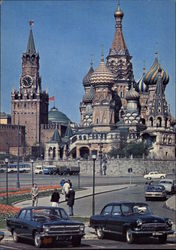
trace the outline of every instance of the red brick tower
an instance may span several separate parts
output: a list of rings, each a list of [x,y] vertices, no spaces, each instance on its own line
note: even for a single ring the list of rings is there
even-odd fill
[[[18,124],[18,120],[20,125],[24,125],[26,130],[26,146],[32,146],[40,144],[41,140],[40,135],[40,128],[41,124],[48,124],[48,95],[47,91],[42,91],[41,84],[41,78],[39,75],[39,54],[36,52],[35,47],[32,29],[32,23],[34,22],[30,21],[30,32],[26,52],[22,56],[22,71],[19,83],[19,91],[12,90],[11,97],[11,106],[12,124]]]

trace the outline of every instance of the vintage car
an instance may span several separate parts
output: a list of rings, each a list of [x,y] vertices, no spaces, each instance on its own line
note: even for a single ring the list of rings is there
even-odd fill
[[[150,184],[146,186],[145,193],[145,197],[146,201],[148,200],[155,199],[159,199],[166,200],[167,198],[167,194],[164,186],[162,185],[154,184]]]
[[[7,226],[8,230],[12,233],[13,239],[17,243],[21,238],[25,238],[32,239],[34,242],[35,246],[39,248],[43,245],[47,244],[56,243],[60,241],[67,241],[71,242],[73,246],[79,246],[81,243],[81,239],[84,235],[85,227],[83,223],[77,221],[73,221],[69,219],[69,217],[66,212],[63,208],[55,207],[40,206],[38,207],[28,207],[21,209],[17,216],[12,218],[7,218]]]
[[[167,234],[173,234],[174,232],[172,229],[172,221],[168,218],[163,218],[153,215],[147,203],[123,202],[116,202],[114,203],[110,203],[105,206],[99,215],[95,215],[90,217],[90,227],[94,228],[99,239],[103,239],[106,233],[119,234],[126,238],[127,243],[132,243],[139,237],[145,237],[143,236],[152,237],[158,237],[160,243],[165,243],[167,239]]]
[[[175,193],[176,189],[176,187],[175,183],[173,179],[162,179],[164,180],[160,180],[159,184],[164,186],[166,190],[167,193]]]
[[[153,172],[149,172],[149,173],[144,175],[144,178],[147,179],[151,180],[152,179],[159,179],[166,178],[166,174],[157,172],[157,171]]]

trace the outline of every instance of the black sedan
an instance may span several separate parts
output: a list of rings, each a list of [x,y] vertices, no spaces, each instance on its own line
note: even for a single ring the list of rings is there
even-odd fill
[[[165,243],[167,239],[167,234],[173,234],[174,232],[172,229],[172,221],[167,218],[163,218],[153,215],[149,207],[146,203],[141,203],[127,202],[119,203],[111,203],[106,205],[103,209],[100,215],[95,215],[90,217],[90,226],[96,229],[97,236],[99,239],[103,239],[106,233],[119,234],[125,236],[127,243],[133,243],[138,237],[143,236],[141,237],[147,236],[158,237],[160,243]]]
[[[70,220],[67,214],[63,208],[55,207],[46,207],[42,206],[40,207],[29,207],[21,209],[19,213],[16,217],[7,219],[7,228],[12,234],[14,241],[17,242],[22,238],[26,238],[34,240],[35,246],[39,248],[44,244],[50,244],[57,241],[70,241],[73,246],[79,246],[81,243],[81,239],[85,233],[84,234],[85,227],[83,223],[75,221]]]

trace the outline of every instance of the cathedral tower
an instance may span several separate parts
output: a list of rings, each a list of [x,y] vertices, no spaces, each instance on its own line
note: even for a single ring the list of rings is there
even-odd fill
[[[113,93],[112,88],[114,81],[114,76],[106,66],[104,63],[103,53],[101,56],[101,62],[97,69],[92,74],[90,78],[90,81],[93,86],[95,91],[93,100],[92,101],[92,120],[93,130],[96,131],[110,131],[110,130],[114,125],[115,124],[114,119],[114,114],[115,104],[113,98],[112,100]]]
[[[48,94],[46,91],[42,91],[41,84],[41,78],[39,75],[39,54],[36,52],[35,47],[32,29],[33,21],[30,21],[30,30],[26,52],[22,56],[22,71],[19,84],[19,92],[13,89],[11,95],[11,106],[12,124],[17,124],[24,125],[26,130],[26,142],[27,146],[32,146],[40,144],[41,140],[40,135],[40,125],[48,123]]]
[[[132,65],[131,61],[130,61],[132,57],[130,55],[123,36],[122,27],[122,20],[124,15],[120,8],[120,4],[118,4],[118,8],[114,14],[116,24],[115,28],[116,27],[114,39],[112,44],[112,48],[110,49],[109,54],[107,57],[107,65],[108,67],[115,76],[114,90],[115,88],[116,90],[118,95],[121,99],[122,103],[120,118],[121,117],[125,109],[126,111],[127,102],[125,98],[126,94],[126,93],[132,84],[134,80]]]

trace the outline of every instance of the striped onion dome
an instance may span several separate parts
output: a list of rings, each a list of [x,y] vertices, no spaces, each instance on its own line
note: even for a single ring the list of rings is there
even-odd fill
[[[169,81],[169,76],[165,70],[164,71],[158,61],[158,58],[156,57],[154,62],[153,64],[149,70],[144,77],[143,80],[146,85],[156,85],[158,77],[158,72],[160,68],[161,70],[161,77],[164,85],[168,85],[167,84]]]
[[[137,82],[135,88],[137,92],[142,93],[147,92],[148,88],[149,87],[145,84],[143,79],[145,75],[145,74],[144,72],[142,76]]]
[[[91,61],[91,65],[89,70],[87,74],[84,76],[83,81],[83,85],[85,86],[90,85],[90,78],[92,74],[94,71],[93,67],[93,63]]]
[[[113,74],[111,72],[106,66],[104,62],[104,58],[102,54],[101,56],[101,60],[100,64],[96,70],[92,74],[90,80],[92,84],[109,84],[113,83],[115,79]]]
[[[137,100],[139,97],[139,93],[135,90],[133,86],[132,86],[130,90],[126,93],[126,100]]]
[[[95,94],[95,90],[91,84],[91,86],[89,92],[84,95],[83,100],[85,102],[91,102],[93,99]]]

